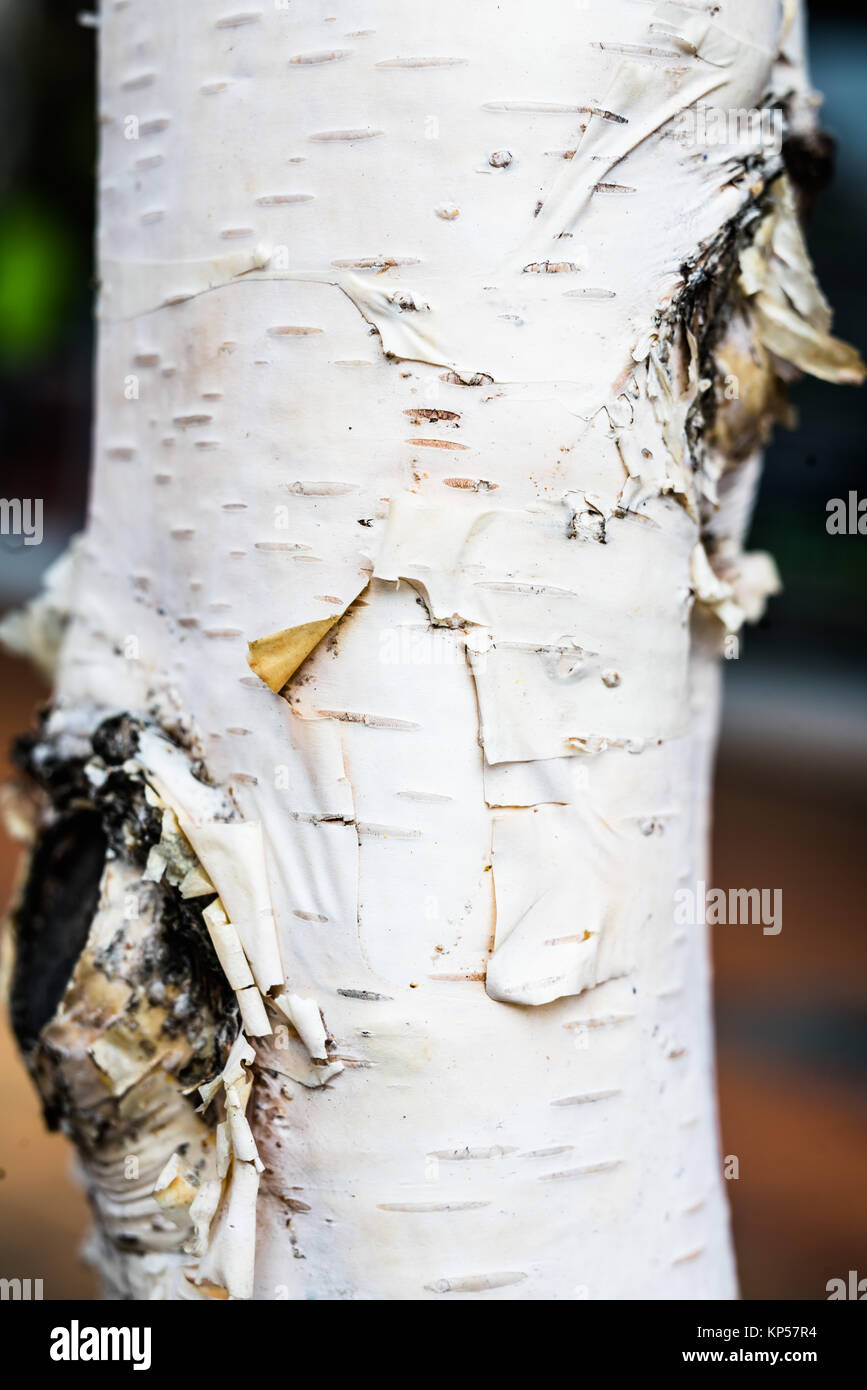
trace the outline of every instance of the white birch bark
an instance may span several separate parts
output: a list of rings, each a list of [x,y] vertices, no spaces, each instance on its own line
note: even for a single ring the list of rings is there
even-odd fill
[[[112,847],[86,950],[30,1057],[45,1093],[63,1089],[59,1120],[78,1140],[98,1216],[94,1248],[110,1293],[121,1296],[373,1299],[729,1298],[736,1289],[717,1136],[706,929],[676,924],[675,893],[708,878],[706,850],[720,645],[776,585],[772,562],[740,553],[760,454],[785,362],[842,381],[859,377],[858,359],[834,340],[804,252],[779,152],[754,140],[695,143],[683,112],[782,109],[796,134],[813,120],[796,18],[771,0],[725,0],[718,5],[437,0],[437,4],[132,0],[104,5],[100,30],[99,365],[92,506],[67,585],[17,626],[37,636],[69,610],[44,748],[83,763],[97,796],[112,760],[91,735],[107,716],[130,714],[145,731],[124,751],[126,787],[144,787],[163,834],[142,878],[141,846]],[[170,882],[188,895],[217,891],[203,917],[244,1026],[231,1015],[185,1013],[182,985],[155,990],[149,948]],[[204,1090],[205,1114],[180,1092],[197,1048],[226,1066]]]

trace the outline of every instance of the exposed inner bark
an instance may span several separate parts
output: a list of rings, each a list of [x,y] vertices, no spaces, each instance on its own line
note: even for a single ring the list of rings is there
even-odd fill
[[[19,738],[12,754],[28,785],[36,789],[41,823],[20,902],[13,915],[16,945],[10,1004],[13,1027],[22,1050],[32,1055],[63,997],[86,944],[100,896],[100,885],[107,861],[123,861],[143,871],[150,851],[160,838],[160,816],[147,801],[141,776],[122,767],[135,754],[141,721],[125,713],[105,719],[93,733],[90,751],[62,755],[43,731]],[[201,911],[216,895],[185,900],[176,887],[164,881],[159,886],[159,910],[145,950],[131,971],[125,961],[126,938],[122,928],[99,956],[108,975],[122,973],[135,991],[126,1008],[134,1014],[140,1003],[162,1004],[170,992],[176,1001],[162,1024],[165,1035],[185,1037],[194,1053],[177,1075],[182,1087],[194,1086],[221,1068],[237,1031],[238,1009],[202,920]],[[37,1067],[53,1126],[58,1123],[55,1088],[45,1095],[46,1069]],[[203,1052],[198,1045],[210,1033],[214,1044]]]

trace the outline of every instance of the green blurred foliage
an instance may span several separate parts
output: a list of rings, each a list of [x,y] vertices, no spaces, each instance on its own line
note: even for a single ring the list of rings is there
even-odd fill
[[[52,349],[66,326],[66,319],[76,280],[76,248],[69,230],[50,207],[26,197],[18,197],[0,209],[0,365],[7,368],[21,368]]]

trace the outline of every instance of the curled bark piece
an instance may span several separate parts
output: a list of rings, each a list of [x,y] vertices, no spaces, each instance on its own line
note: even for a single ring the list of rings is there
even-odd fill
[[[308,656],[339,620],[340,615],[336,614],[326,619],[313,621],[254,640],[249,645],[248,663],[257,676],[273,691],[278,694]]]
[[[798,221],[793,192],[785,175],[774,183],[770,191],[770,208],[753,242],[740,254],[741,282],[755,319],[759,340],[770,352],[804,372],[833,383],[861,385],[867,372],[857,350],[830,335],[831,311],[817,283]]]

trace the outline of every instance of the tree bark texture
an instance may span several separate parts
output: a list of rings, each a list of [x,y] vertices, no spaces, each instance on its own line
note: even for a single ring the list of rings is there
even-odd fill
[[[731,1298],[736,1290],[716,1126],[707,931],[675,922],[676,892],[704,880],[720,652],[778,583],[771,560],[742,552],[762,446],[796,369],[847,382],[861,379],[858,356],[834,339],[797,224],[802,177],[819,145],[796,12],[771,0],[701,4],[309,0],[232,9],[231,0],[106,2],[100,23],[99,340],[93,487],[88,527],[40,600],[6,629],[57,671],[54,704],[19,753],[30,779],[12,814],[35,848],[16,911],[13,1018],[51,1119],[75,1139],[96,1213],[92,1250],[111,1297],[396,1299]],[[760,138],[738,112],[771,115],[786,143]],[[723,112],[725,139],[696,138],[694,116]]]

